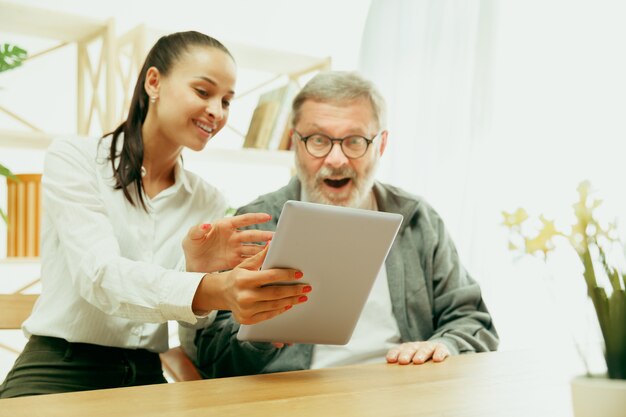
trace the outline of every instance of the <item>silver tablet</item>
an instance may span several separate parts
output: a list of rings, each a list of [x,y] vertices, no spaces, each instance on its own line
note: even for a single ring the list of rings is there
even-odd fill
[[[392,245],[403,218],[400,214],[389,213],[294,201],[287,201],[284,205],[262,269],[277,268],[294,268],[302,271],[304,275],[300,281],[312,285],[313,291],[308,295],[309,300],[274,318],[254,325],[241,325],[237,336],[239,340],[343,345],[349,341],[370,291]]]

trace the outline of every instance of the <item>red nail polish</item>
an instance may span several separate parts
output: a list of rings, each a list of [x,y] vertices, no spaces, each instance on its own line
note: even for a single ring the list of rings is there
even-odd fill
[[[207,231],[211,226],[211,224],[202,224],[201,227],[202,230]]]
[[[308,300],[308,297],[306,296],[303,296],[299,297],[298,301],[301,303],[302,303]]]
[[[285,307],[284,310],[285,311],[286,311],[292,308],[292,305],[289,305]]]
[[[300,271],[296,271],[294,275],[296,279],[299,279],[303,277],[303,273]]]
[[[302,292],[304,293],[308,293],[312,291],[312,287],[307,285],[308,286],[303,287]]]

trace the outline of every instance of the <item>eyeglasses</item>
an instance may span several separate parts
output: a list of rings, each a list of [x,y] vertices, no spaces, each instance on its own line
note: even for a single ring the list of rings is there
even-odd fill
[[[372,142],[379,136],[381,132],[377,133],[372,139],[370,139],[357,135],[352,135],[342,138],[332,138],[326,135],[317,133],[304,137],[294,129],[294,134],[298,136],[301,141],[305,143],[305,148],[310,155],[316,158],[322,158],[327,156],[331,151],[335,143],[339,143],[343,153],[348,159],[357,159],[363,156]]]

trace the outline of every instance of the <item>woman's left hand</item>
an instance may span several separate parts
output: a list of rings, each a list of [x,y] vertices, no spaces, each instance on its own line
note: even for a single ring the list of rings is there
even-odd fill
[[[243,259],[253,256],[260,252],[264,246],[259,244],[271,240],[274,232],[258,230],[239,230],[239,228],[267,222],[272,218],[269,214],[261,213],[250,213],[222,219],[212,224],[205,224],[194,226],[190,229],[182,244],[185,255],[186,265],[186,270],[190,272],[213,272],[231,269],[241,263]]]

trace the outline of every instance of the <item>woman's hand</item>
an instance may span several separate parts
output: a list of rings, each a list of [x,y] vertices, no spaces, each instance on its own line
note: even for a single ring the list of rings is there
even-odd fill
[[[185,256],[187,271],[192,272],[213,272],[231,269],[241,263],[244,259],[255,255],[263,250],[263,246],[251,242],[266,242],[272,239],[273,232],[257,230],[239,230],[239,228],[266,222],[272,218],[269,214],[261,213],[250,213],[219,220],[212,224],[206,224],[194,226],[190,229],[182,244]]]
[[[232,311],[233,316],[240,324],[254,324],[274,317],[288,310],[293,306],[308,301],[307,295],[312,289],[310,285],[296,283],[303,276],[301,272],[293,269],[271,269],[259,271],[267,252],[267,247],[259,253],[247,259],[230,271],[216,274],[207,274],[202,280],[195,295],[192,306],[194,311],[228,310]],[[294,285],[271,285],[280,282]]]

